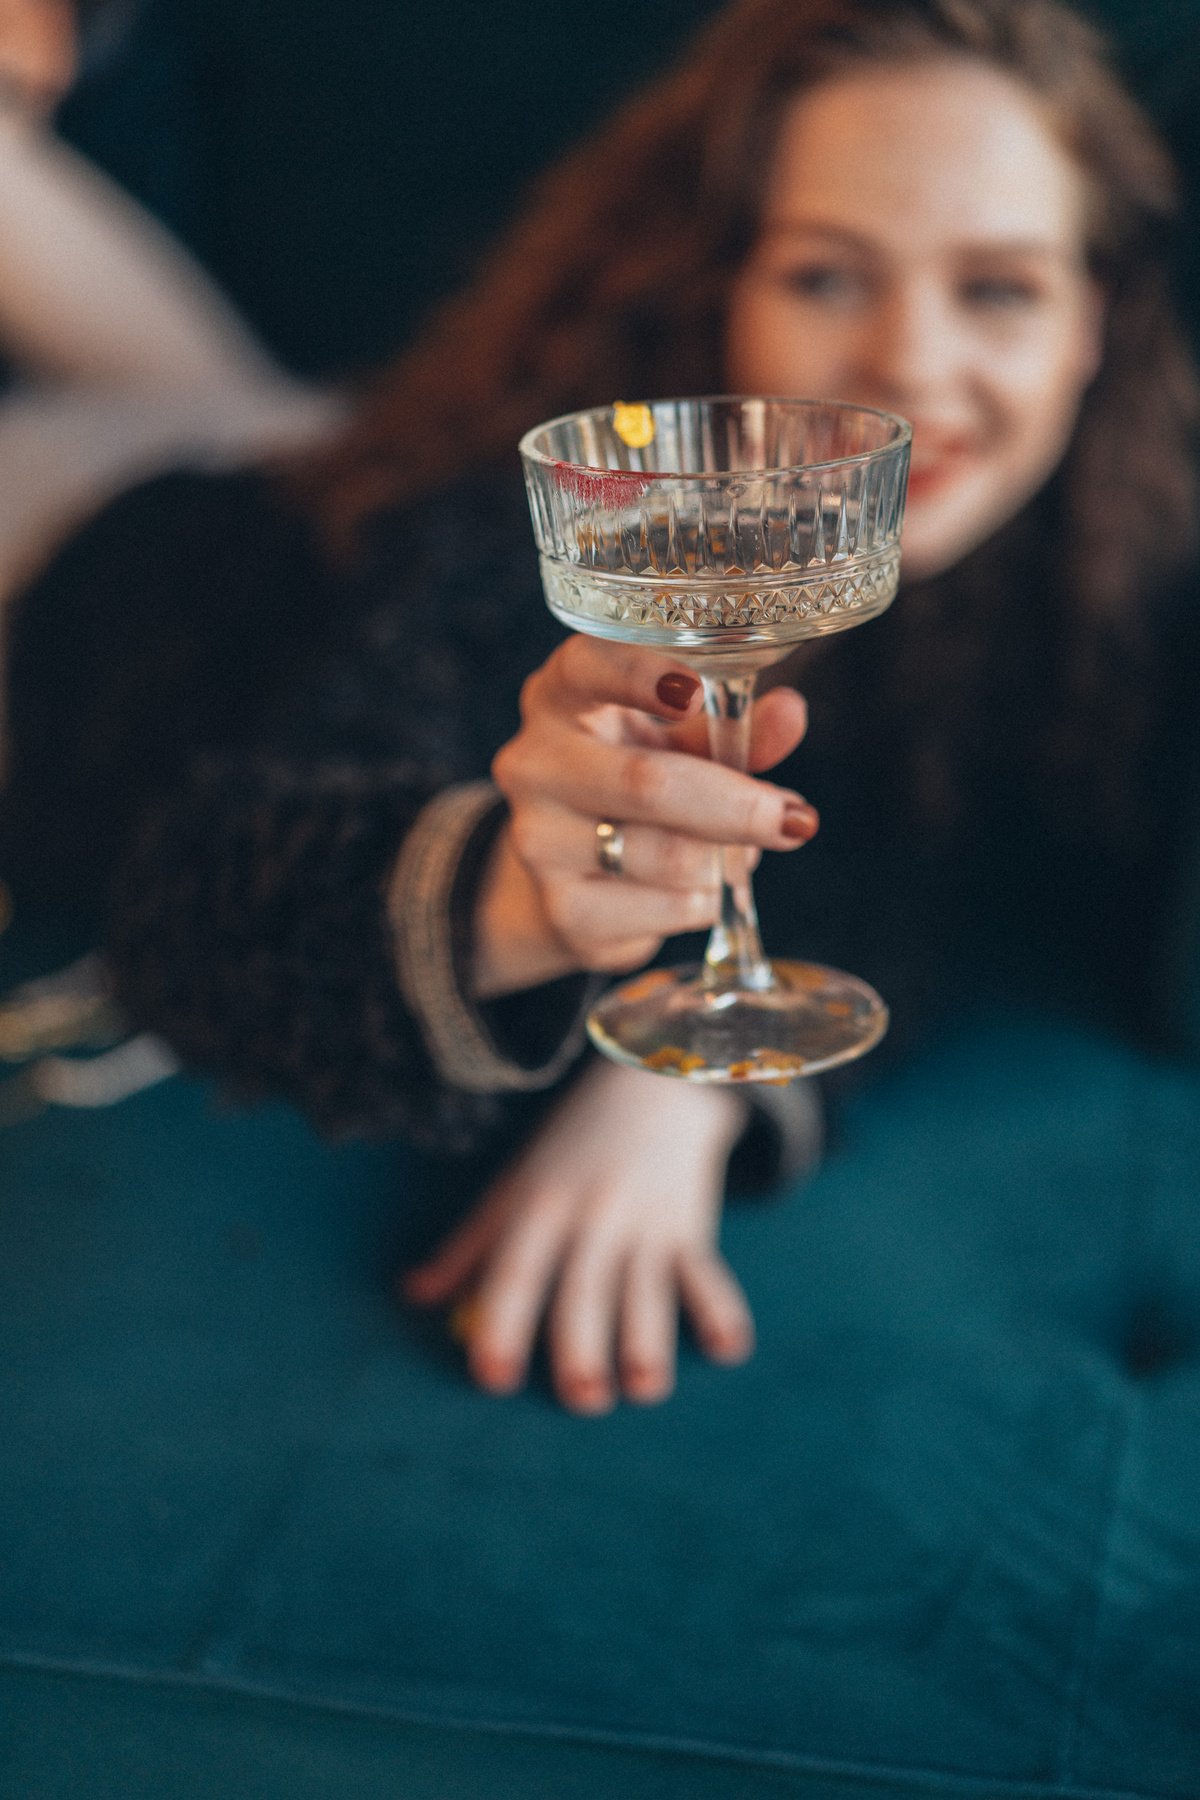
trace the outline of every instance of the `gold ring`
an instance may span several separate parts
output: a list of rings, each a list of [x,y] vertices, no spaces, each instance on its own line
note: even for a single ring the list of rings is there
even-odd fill
[[[595,827],[596,857],[599,868],[605,874],[619,876],[624,873],[624,836],[622,828],[610,820],[600,820]]]

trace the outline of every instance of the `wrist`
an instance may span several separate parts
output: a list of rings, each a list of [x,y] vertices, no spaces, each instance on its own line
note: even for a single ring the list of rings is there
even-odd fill
[[[496,836],[481,877],[473,917],[473,953],[470,973],[472,997],[485,1002],[577,972],[578,966],[546,917],[534,880],[514,849],[507,823]]]
[[[598,1057],[592,1066],[592,1078],[607,1087],[617,1104],[629,1109],[630,1116],[636,1116],[639,1102],[650,1101],[659,1124],[669,1117],[672,1122],[686,1126],[689,1144],[715,1155],[725,1155],[740,1138],[751,1117],[752,1106],[746,1091],[729,1086],[701,1083],[655,1073]]]

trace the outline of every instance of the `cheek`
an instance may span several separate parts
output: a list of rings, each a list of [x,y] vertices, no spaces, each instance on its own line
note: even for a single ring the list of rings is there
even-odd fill
[[[824,317],[811,317],[786,296],[757,284],[733,293],[727,319],[724,372],[731,387],[740,392],[779,393],[812,396],[838,391],[838,378],[845,361],[844,333]]]
[[[1006,361],[987,385],[987,393],[998,428],[998,446],[1015,482],[1033,487],[1048,477],[1066,452],[1090,377],[1090,366],[1077,354],[1074,339],[1028,350]]]
[[[779,356],[779,324],[775,316],[776,309],[760,287],[744,285],[733,290],[726,318],[724,358],[726,379],[733,389],[746,392],[762,391],[761,372]]]
[[[914,483],[904,528],[904,565],[907,578],[917,579],[939,574],[990,537],[1022,509],[1045,484],[1062,461],[1074,429],[1085,383],[1076,377],[1045,380],[1048,371],[1041,369],[1043,379],[1024,386],[1013,379],[1013,370],[1005,383],[993,381],[986,396],[981,396],[980,416],[987,421],[979,451],[952,481],[927,493]]]

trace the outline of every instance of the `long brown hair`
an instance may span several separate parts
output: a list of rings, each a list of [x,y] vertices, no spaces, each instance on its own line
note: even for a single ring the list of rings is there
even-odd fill
[[[1089,258],[1109,297],[1104,364],[1087,398],[1063,474],[1073,547],[1070,584],[1087,591],[1091,608],[1117,608],[1193,550],[1197,526],[1190,456],[1199,406],[1194,371],[1171,301],[1166,252],[1177,197],[1173,169],[1159,138],[1112,71],[1096,31],[1055,0],[735,0],[700,33],[688,57],[547,174],[470,287],[439,310],[417,343],[382,376],[341,440],[305,468],[301,482],[331,536],[345,540],[369,513],[413,498],[512,447],[524,428],[559,411],[613,397],[719,390],[726,293],[755,236],[761,189],[783,110],[799,94],[857,65],[969,54],[1012,75],[1039,96],[1052,129],[1087,174],[1092,194]]]

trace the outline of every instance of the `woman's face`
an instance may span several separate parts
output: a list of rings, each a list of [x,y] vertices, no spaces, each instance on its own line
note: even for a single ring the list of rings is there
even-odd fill
[[[947,568],[1012,517],[1045,481],[1062,457],[1099,356],[1102,304],[1084,261],[1085,191],[1083,176],[1049,131],[1032,98],[1016,82],[980,62],[949,59],[912,66],[881,67],[834,80],[797,100],[786,115],[767,184],[760,238],[733,287],[727,327],[727,381],[735,391],[838,398],[899,412],[915,427],[904,539],[905,575],[922,578]]]

